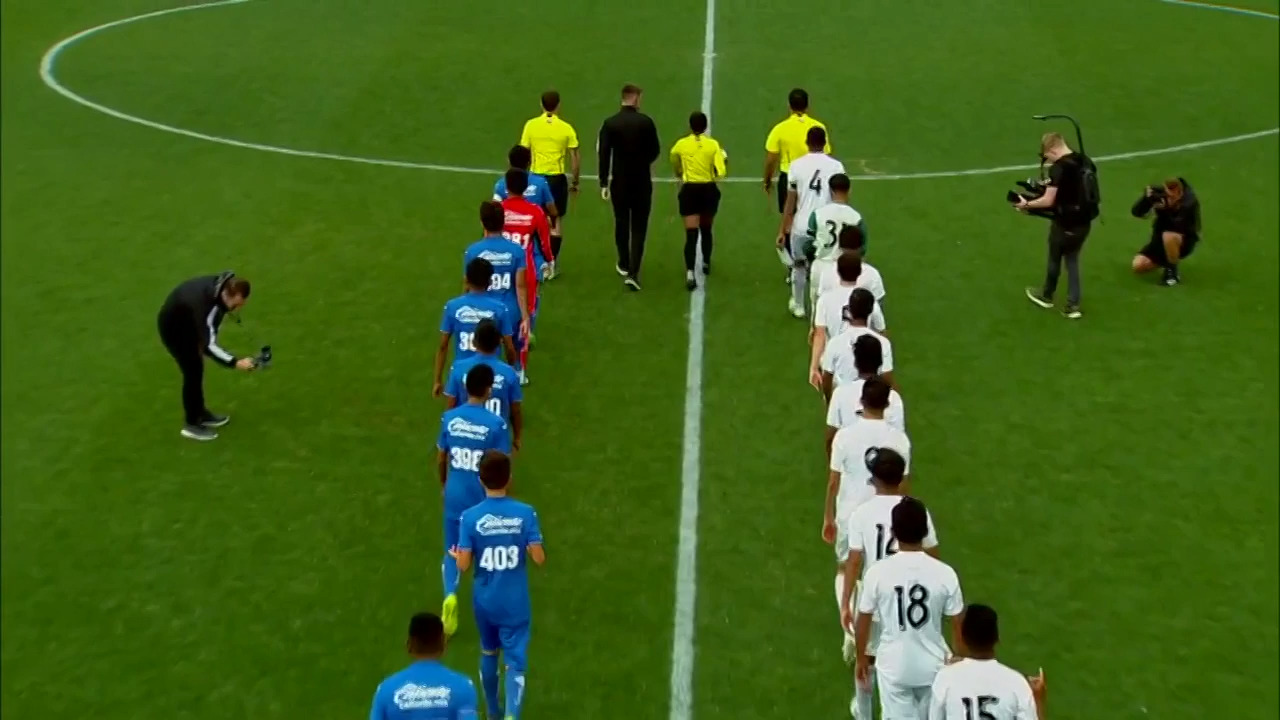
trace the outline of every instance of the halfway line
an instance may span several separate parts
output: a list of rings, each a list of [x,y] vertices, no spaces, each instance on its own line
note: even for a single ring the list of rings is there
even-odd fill
[[[692,716],[697,576],[697,538],[699,505],[702,395],[702,377],[705,313],[705,276],[698,275],[696,289],[691,293],[688,324],[688,340],[684,414],[681,495],[670,688],[670,720],[690,720]],[[706,11],[700,108],[710,119],[712,103],[715,48],[715,0],[706,0]]]

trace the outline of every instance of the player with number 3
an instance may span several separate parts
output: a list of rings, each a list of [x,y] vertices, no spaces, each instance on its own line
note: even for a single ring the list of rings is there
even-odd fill
[[[481,647],[481,679],[489,718],[519,720],[524,699],[531,614],[527,567],[529,560],[541,566],[545,561],[542,535],[536,511],[529,505],[507,496],[511,475],[510,458],[501,452],[489,451],[481,458],[479,473],[487,498],[461,515],[459,543],[455,554],[458,570],[465,572],[475,559],[475,575],[473,587],[474,609]],[[500,652],[504,665],[504,709],[499,698],[498,657]]]
[[[454,552],[459,541],[459,521],[465,510],[483,501],[486,496],[480,478],[481,457],[489,450],[511,452],[511,438],[508,423],[487,407],[495,377],[493,368],[485,364],[478,364],[467,373],[465,382],[467,397],[466,403],[444,412],[438,442],[438,470],[443,489],[443,511],[445,556],[442,565],[442,577],[445,597],[441,615],[447,633],[453,635],[458,625],[456,592],[460,577],[460,572],[454,558]]]
[[[512,337],[515,330],[514,323],[502,301],[491,297],[487,292],[492,280],[494,269],[492,264],[484,258],[477,257],[468,262],[465,269],[466,292],[446,302],[442,314],[439,346],[435,355],[433,397],[439,397],[443,389],[444,368],[450,347],[456,343],[452,368],[461,361],[476,355],[475,332],[480,322],[490,320],[498,327],[508,364],[515,362],[516,353]]]

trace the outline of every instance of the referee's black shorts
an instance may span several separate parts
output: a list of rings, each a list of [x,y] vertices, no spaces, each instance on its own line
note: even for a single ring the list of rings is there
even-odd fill
[[[569,188],[567,178],[565,174],[543,175],[548,185],[557,208],[558,216],[563,218],[568,214]]]
[[[695,183],[687,182],[682,185],[678,195],[678,202],[679,212],[682,217],[697,216],[714,216],[718,210],[721,195],[717,183]]]
[[[780,172],[779,175],[776,189],[777,193],[778,210],[780,214],[784,212],[788,190],[788,176],[786,172]]]

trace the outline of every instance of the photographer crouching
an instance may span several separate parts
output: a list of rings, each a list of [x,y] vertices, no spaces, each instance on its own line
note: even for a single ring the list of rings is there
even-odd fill
[[[158,314],[158,327],[161,340],[178,365],[183,377],[182,394],[185,422],[180,435],[194,440],[209,441],[218,437],[214,429],[226,425],[229,420],[228,416],[214,414],[206,408],[203,391],[203,356],[207,355],[220,365],[244,371],[251,371],[270,362],[270,348],[265,346],[257,357],[237,357],[217,344],[217,331],[227,313],[237,311],[245,305],[250,293],[250,283],[228,271],[218,275],[202,276],[182,282],[169,294]]]
[[[1134,217],[1143,219],[1155,210],[1150,240],[1132,260],[1133,271],[1140,274],[1159,268],[1163,269],[1162,285],[1174,286],[1180,283],[1178,263],[1191,254],[1199,240],[1201,222],[1199,201],[1190,185],[1182,178],[1166,179],[1161,186],[1148,186],[1131,210]]]
[[[1029,181],[1018,184],[1036,196],[1011,193],[1009,198],[1017,211],[1050,219],[1051,225],[1048,235],[1048,260],[1046,276],[1042,288],[1026,288],[1026,295],[1034,304],[1047,309],[1052,308],[1062,265],[1066,264],[1068,279],[1067,302],[1062,311],[1065,318],[1080,319],[1081,286],[1079,268],[1079,255],[1090,232],[1092,220],[1098,216],[1097,182],[1093,163],[1084,154],[1073,151],[1058,132],[1044,134],[1041,144],[1042,173],[1044,163],[1049,163],[1048,178],[1045,182]]]

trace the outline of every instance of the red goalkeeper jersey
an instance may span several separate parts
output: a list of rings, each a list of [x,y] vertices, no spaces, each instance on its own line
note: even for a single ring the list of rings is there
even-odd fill
[[[542,209],[521,197],[509,197],[501,202],[504,210],[504,236],[513,241],[518,243],[525,249],[527,270],[526,283],[529,294],[528,300],[532,303],[536,297],[539,264],[535,258],[549,260],[553,259],[550,240],[550,228],[548,218]]]

